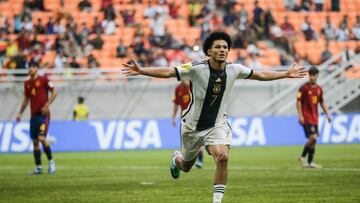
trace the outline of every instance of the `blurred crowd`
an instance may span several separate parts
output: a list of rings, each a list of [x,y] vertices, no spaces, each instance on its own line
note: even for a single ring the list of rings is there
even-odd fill
[[[339,24],[332,22],[330,17],[326,15],[320,33],[315,30],[309,17],[305,15],[299,31],[289,20],[289,16],[284,16],[283,22],[277,22],[273,16],[273,11],[270,6],[266,9],[262,8],[257,0],[253,0],[253,10],[246,9],[243,3],[233,0],[188,0],[186,6],[187,12],[181,12],[182,6],[179,1],[173,0],[144,1],[140,0],[124,1],[101,0],[101,15],[88,20],[93,21],[91,26],[74,18],[73,14],[60,9],[57,14],[46,19],[41,18],[33,19],[33,11],[48,12],[43,0],[24,0],[22,12],[14,15],[12,20],[0,14],[0,68],[23,69],[31,62],[36,62],[41,64],[43,68],[51,68],[58,69],[87,67],[88,68],[97,68],[101,66],[98,59],[92,54],[93,50],[103,50],[104,35],[118,35],[117,30],[127,27],[133,28],[135,30],[130,42],[124,40],[123,36],[119,36],[115,52],[116,57],[121,58],[134,57],[141,66],[173,66],[191,60],[196,60],[204,58],[202,51],[202,41],[213,30],[225,30],[233,37],[233,48],[246,50],[245,55],[242,51],[238,53],[236,62],[245,64],[255,68],[263,68],[257,59],[262,53],[258,45],[258,40],[264,40],[283,51],[279,59],[279,64],[288,65],[293,59],[307,63],[306,58],[298,55],[294,49],[294,42],[302,37],[307,41],[317,40],[336,41],[360,40],[360,16],[350,16],[356,19],[355,23],[349,24],[349,16],[345,14]],[[177,39],[168,29],[166,22],[170,19],[185,19],[190,27],[196,27],[201,30],[195,41],[190,43],[185,39]],[[299,4],[294,0],[284,0],[284,8],[293,12],[324,12],[324,0],[301,0]],[[127,4],[145,4],[140,22],[136,16],[139,10],[133,9],[115,9],[115,5],[124,5]],[[95,10],[89,0],[83,0],[78,3],[78,12],[100,12]],[[331,10],[335,12],[341,10],[339,0],[332,0]],[[321,61],[326,61],[332,54],[326,47],[321,56]],[[56,54],[52,61],[44,59],[49,51]],[[359,47],[355,50],[351,50],[351,54],[360,52]],[[61,1],[61,6],[66,2]],[[118,24],[120,18],[122,23]],[[17,36],[11,39],[13,35]]]

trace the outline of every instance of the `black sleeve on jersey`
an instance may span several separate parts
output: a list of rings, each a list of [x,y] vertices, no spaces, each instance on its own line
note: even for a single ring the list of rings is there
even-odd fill
[[[250,78],[253,73],[253,69],[251,69],[251,71],[249,75],[244,79],[246,79]]]
[[[180,81],[181,81],[181,79],[178,71],[176,67],[174,67],[176,75],[177,80]]]

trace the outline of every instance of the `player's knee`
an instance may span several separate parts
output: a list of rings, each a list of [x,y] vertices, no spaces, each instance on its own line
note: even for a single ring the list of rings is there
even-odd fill
[[[219,153],[216,158],[216,161],[220,163],[226,163],[228,161],[229,155],[227,152],[221,152],[223,153]]]
[[[191,169],[193,164],[188,163],[190,164],[185,164],[182,166],[182,170],[185,172],[189,172]]]
[[[316,137],[311,137],[309,140],[312,145],[316,144]]]
[[[47,146],[45,147],[49,146],[48,142],[47,142],[45,137],[43,136],[39,136],[38,138],[40,143],[44,146]]]
[[[33,143],[34,150],[39,150],[40,149],[39,140],[34,140]]]
[[[39,137],[38,135],[38,140],[41,142],[45,141],[45,137],[40,135]]]

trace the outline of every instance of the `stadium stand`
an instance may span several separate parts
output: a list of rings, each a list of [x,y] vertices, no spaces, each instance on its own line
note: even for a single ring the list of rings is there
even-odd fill
[[[360,43],[360,1],[352,0],[341,0],[340,11],[332,11],[331,0],[325,0],[323,11],[316,11],[315,4],[303,5],[300,0],[290,9],[285,7],[284,0],[259,0],[215,1],[215,5],[210,5],[205,1],[196,1],[152,0],[148,1],[114,0],[90,0],[91,9],[80,11],[79,6],[80,0],[67,0],[59,1],[45,0],[43,6],[30,4],[23,0],[9,0],[0,2],[0,22],[2,49],[1,63],[4,69],[9,68],[12,55],[18,55],[7,50],[15,40],[17,44],[17,49],[21,50],[27,61],[38,60],[44,67],[53,68],[68,68],[70,57],[75,56],[81,67],[88,67],[87,56],[91,54],[96,58],[100,68],[116,68],[127,62],[127,57],[117,58],[117,50],[120,38],[126,47],[126,56],[137,59],[140,64],[148,66],[159,65],[159,57],[164,55],[166,63],[160,65],[172,65],[181,63],[187,60],[197,60],[201,54],[201,41],[210,31],[219,29],[228,31],[234,38],[235,46],[229,57],[230,62],[240,61],[238,53],[244,58],[243,62],[247,65],[256,63],[261,68],[285,65],[292,59],[304,64],[321,64],[322,60],[322,53],[327,45],[331,55],[343,52],[347,46],[352,53],[359,49]],[[324,22],[329,17],[333,30],[333,38],[329,39],[324,30]],[[294,30],[290,33],[283,25],[286,17]],[[59,52],[64,52],[64,58],[63,63],[57,66]],[[345,73],[350,77],[357,77],[355,68]],[[251,43],[259,51],[251,54],[248,47]],[[42,50],[34,54],[34,47],[38,42]],[[102,43],[98,44],[96,37],[99,32]],[[277,25],[282,29],[273,32]],[[179,49],[188,57],[178,57],[182,54]],[[39,27],[43,27],[46,32],[40,32]],[[34,34],[38,36],[37,41],[33,40]],[[279,60],[284,56],[290,60]],[[176,57],[169,58],[175,51]],[[309,22],[305,24],[305,18],[309,18]]]

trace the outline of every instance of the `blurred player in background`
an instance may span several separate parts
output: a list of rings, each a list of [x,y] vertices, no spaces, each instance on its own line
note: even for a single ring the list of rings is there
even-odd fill
[[[142,68],[137,63],[132,60],[132,64],[124,64],[123,72],[128,76],[133,75],[145,75],[153,77],[164,78],[177,77],[178,80],[189,80],[191,87],[191,98],[189,106],[182,115],[181,138],[182,139],[181,152],[175,151],[172,157],[170,169],[173,178],[179,178],[181,170],[185,172],[189,172],[195,162],[198,151],[204,144],[209,154],[214,158],[216,168],[213,185],[214,189],[213,196],[213,203],[221,203],[225,191],[228,175],[228,169],[227,169],[232,133],[228,121],[226,111],[228,102],[232,88],[236,79],[251,79],[264,81],[285,78],[302,78],[307,74],[304,68],[297,69],[295,63],[286,71],[256,71],[239,64],[231,64],[226,62],[232,43],[230,36],[226,33],[222,32],[213,32],[205,40],[203,46],[203,51],[210,58],[207,60],[190,62],[173,68]]]
[[[82,96],[78,97],[78,103],[74,106],[73,115],[73,120],[79,121],[88,120],[89,116],[89,112],[90,110],[88,106],[84,103],[85,101],[84,97],[80,97]]]
[[[186,80],[182,80],[180,84],[176,87],[175,92],[175,94],[173,100],[174,106],[173,108],[172,123],[175,128],[176,124],[178,107],[180,106],[181,110],[180,116],[184,111],[185,111],[188,106],[190,102],[191,93],[190,86],[190,81]],[[202,168],[203,162],[203,153],[201,148],[200,148],[198,153],[197,160],[195,164],[196,167],[198,168]]]
[[[297,109],[299,118],[299,122],[304,128],[305,135],[308,140],[304,147],[303,151],[299,159],[303,167],[320,168],[322,167],[314,163],[313,159],[314,159],[316,140],[318,136],[318,105],[319,103],[326,115],[328,122],[331,122],[331,117],[327,107],[323,99],[323,91],[321,87],[317,83],[317,79],[319,74],[319,70],[315,67],[311,67],[308,71],[309,75],[309,81],[300,87],[297,97]],[[308,153],[308,158],[306,161],[306,156]]]
[[[29,73],[30,78],[24,82],[24,98],[22,102],[20,110],[16,117],[16,121],[20,121],[23,113],[29,101],[30,101],[31,114],[30,125],[30,135],[33,142],[34,149],[33,153],[35,160],[36,168],[31,172],[34,174],[41,174],[42,172],[40,143],[41,143],[48,159],[49,163],[48,173],[51,174],[55,173],[55,163],[53,159],[51,150],[49,142],[46,139],[48,129],[50,121],[50,112],[49,108],[52,103],[55,99],[57,95],[57,93],[52,84],[46,76],[39,76],[38,73],[39,63],[30,63],[28,75]],[[49,99],[48,95],[49,91],[51,94]]]

